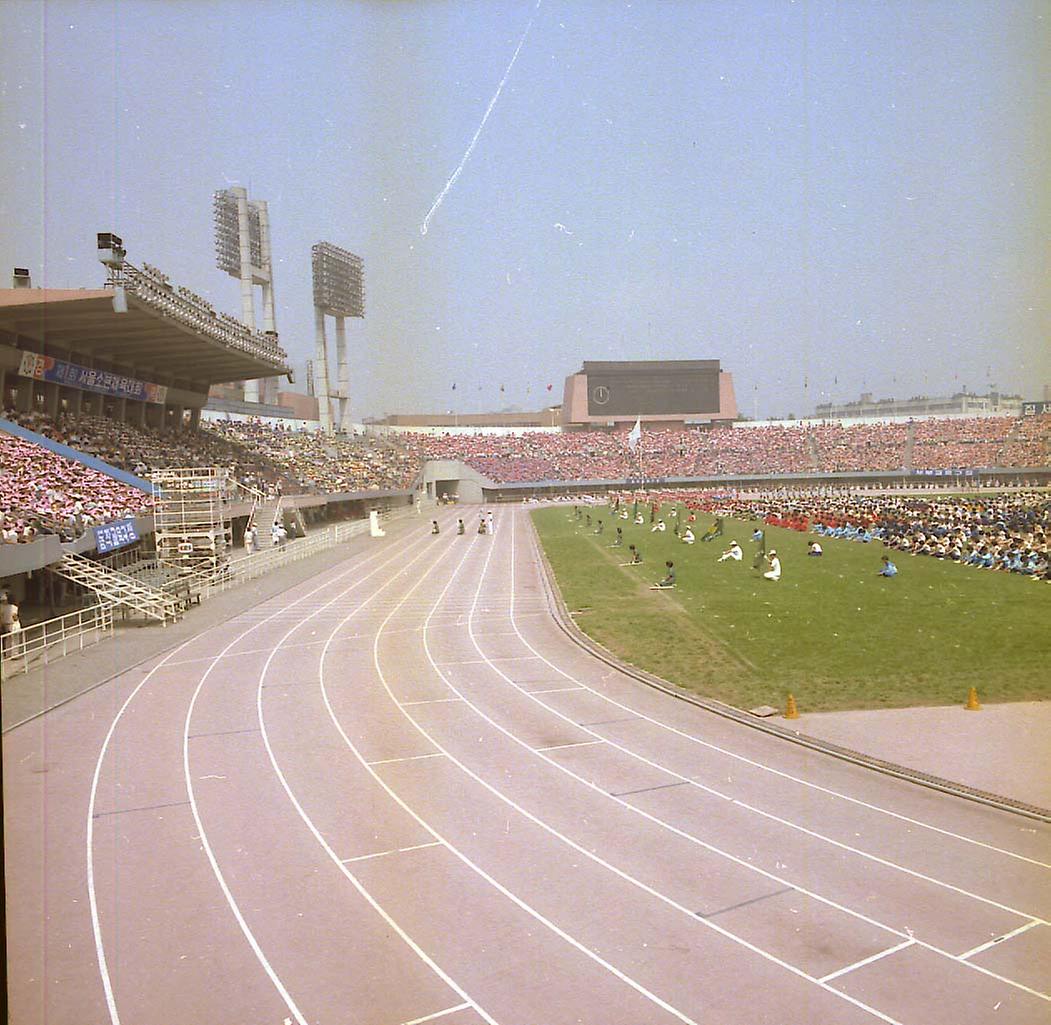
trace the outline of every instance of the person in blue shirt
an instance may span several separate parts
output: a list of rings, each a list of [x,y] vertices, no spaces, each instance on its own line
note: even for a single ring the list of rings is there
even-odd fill
[[[889,578],[897,575],[898,571],[894,563],[890,561],[889,557],[883,555],[882,560],[882,566],[879,571],[878,575]]]

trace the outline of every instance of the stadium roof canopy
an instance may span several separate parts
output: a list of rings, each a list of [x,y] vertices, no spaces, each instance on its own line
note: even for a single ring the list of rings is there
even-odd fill
[[[0,289],[0,329],[64,350],[135,368],[137,376],[178,378],[200,385],[289,374],[285,353],[277,345],[276,337],[249,330],[233,318],[217,312],[193,293],[151,280],[144,272],[135,271],[126,288],[126,312],[115,311],[115,290]]]

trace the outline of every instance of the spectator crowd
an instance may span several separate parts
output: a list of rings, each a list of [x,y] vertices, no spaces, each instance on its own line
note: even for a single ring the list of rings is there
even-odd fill
[[[590,431],[555,433],[330,436],[316,432],[289,430],[260,421],[212,421],[197,431],[147,428],[93,415],[51,418],[41,413],[4,415],[29,429],[138,476],[148,477],[152,470],[176,466],[218,466],[256,490],[290,493],[336,493],[410,489],[425,459],[460,459],[496,483],[674,478],[883,470],[977,468],[995,466],[1047,467],[1051,462],[1051,413],[1021,418],[998,417],[850,425],[806,422],[732,428],[646,431],[634,449],[626,432]],[[25,441],[0,432],[0,515],[4,541],[31,539],[39,529],[83,529],[87,526],[148,508],[150,497],[107,476]],[[947,543],[947,553],[954,552],[960,545]]]

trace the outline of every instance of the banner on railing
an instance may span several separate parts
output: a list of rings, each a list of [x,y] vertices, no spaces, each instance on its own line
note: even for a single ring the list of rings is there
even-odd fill
[[[133,543],[139,540],[133,519],[129,518],[108,523],[93,528],[98,554],[104,554]]]
[[[28,352],[23,352],[18,374],[32,379],[60,384],[106,395],[152,403],[163,404],[166,400],[167,386],[147,382],[108,371],[98,370],[62,361],[49,356]]]

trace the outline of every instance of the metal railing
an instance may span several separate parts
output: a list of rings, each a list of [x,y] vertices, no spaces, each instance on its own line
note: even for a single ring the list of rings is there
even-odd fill
[[[369,520],[363,519],[326,526],[305,538],[290,541],[283,545],[232,560],[218,571],[179,575],[161,586],[172,601],[179,601],[181,593],[204,599],[284,566],[330,549],[369,532]],[[3,678],[28,672],[38,665],[54,661],[73,651],[82,649],[113,633],[113,606],[97,605],[25,628],[17,634],[5,635],[0,640]],[[410,514],[410,508],[383,513],[384,520],[401,518]]]
[[[44,665],[99,642],[102,638],[113,633],[113,620],[112,607],[105,605],[95,605],[26,627],[18,632],[0,637],[0,665],[4,679],[28,672],[39,665]]]
[[[286,370],[287,354],[280,348],[275,339],[262,332],[250,329],[229,315],[217,312],[209,302],[188,289],[174,285],[156,269],[141,270],[126,262],[119,271],[111,273],[109,285],[123,285],[132,293],[167,316],[214,340],[224,347],[243,352],[258,360],[266,361],[282,371]]]

